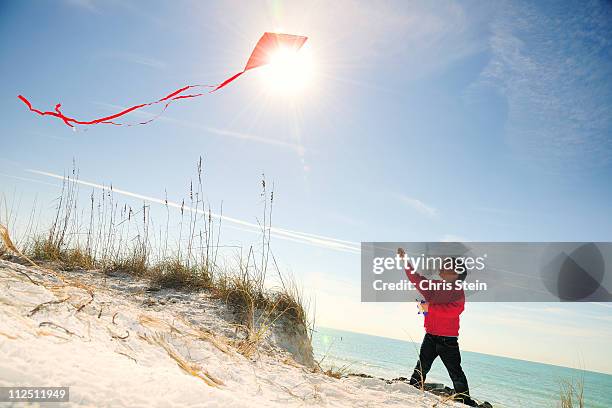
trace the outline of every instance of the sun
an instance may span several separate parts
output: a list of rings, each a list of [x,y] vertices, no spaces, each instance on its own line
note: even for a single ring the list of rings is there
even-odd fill
[[[293,95],[305,91],[311,86],[314,75],[314,65],[310,48],[306,47],[299,50],[281,47],[273,52],[269,57],[269,63],[262,70],[262,78],[266,89],[273,93],[288,95]]]

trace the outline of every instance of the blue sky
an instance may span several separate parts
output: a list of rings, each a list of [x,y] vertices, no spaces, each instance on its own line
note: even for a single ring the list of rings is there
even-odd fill
[[[223,200],[223,214],[253,223],[260,212],[259,182],[262,171],[275,186],[274,224],[278,227],[349,241],[433,241],[451,239],[482,241],[611,241],[612,163],[612,8],[608,3],[500,2],[495,4],[471,2],[308,2],[147,2],[75,0],[55,3],[5,1],[0,4],[0,109],[2,113],[0,167],[2,192],[24,204],[36,198],[46,209],[57,194],[57,180],[25,170],[33,169],[62,175],[76,159],[81,179],[152,197],[181,200],[199,156],[204,156],[207,194],[214,209]],[[462,343],[467,349],[612,372],[612,353],[605,347],[612,335],[611,308],[605,305],[478,305],[463,315]],[[147,126],[125,128],[99,127],[73,132],[60,122],[39,118],[28,112],[15,96],[25,94],[38,108],[49,109],[61,101],[65,113],[86,119],[109,114],[121,107],[155,99],[188,83],[217,83],[241,69],[261,32],[278,29],[310,37],[306,45],[315,62],[316,74],[307,90],[291,96],[269,93],[255,70],[216,94],[174,104],[161,119]],[[324,325],[395,337],[420,339],[422,329],[412,304],[386,305],[359,304],[359,255],[328,246],[278,239],[274,242],[276,256],[317,298],[317,321]],[[228,229],[224,239],[247,244],[256,237],[250,233]]]

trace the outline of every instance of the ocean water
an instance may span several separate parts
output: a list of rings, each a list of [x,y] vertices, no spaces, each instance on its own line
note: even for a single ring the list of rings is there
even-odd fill
[[[586,408],[612,408],[612,375],[598,373],[472,352],[462,351],[462,366],[468,378],[471,394],[480,400],[487,400],[496,407],[529,408],[549,408],[558,406],[559,384],[562,379],[584,379],[585,404]],[[344,331],[319,326],[313,336],[313,345],[315,356],[318,361],[325,357],[322,363],[323,368],[348,366],[348,372],[364,373],[383,378],[410,377],[417,359],[420,344],[399,340]],[[439,382],[452,387],[452,383],[439,357],[427,377],[427,382]]]

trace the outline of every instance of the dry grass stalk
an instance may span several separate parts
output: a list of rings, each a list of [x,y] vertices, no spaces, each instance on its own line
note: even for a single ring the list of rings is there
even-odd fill
[[[584,408],[585,405],[584,400],[584,379],[580,379],[576,380],[562,380],[560,384],[560,408]]]
[[[289,357],[286,358],[282,360],[282,362],[287,365],[289,365],[296,368],[302,368],[302,365],[301,365],[294,360],[293,358]]]
[[[186,334],[190,335],[200,340],[204,340],[209,342],[219,350],[229,355],[230,351],[229,348],[218,339],[214,334],[198,328],[193,327],[192,325],[183,318],[179,316],[179,320],[190,330]],[[161,330],[167,330],[182,334],[184,333],[174,326],[162,320],[146,314],[141,314],[138,318],[140,323],[144,326],[154,329]]]
[[[453,394],[446,396],[439,401],[433,404],[432,407],[437,407],[440,403],[445,405],[449,403],[449,402],[452,403],[457,401],[461,401],[461,398],[464,397],[471,398],[464,393],[453,393]]]
[[[0,336],[3,336],[9,339],[14,340],[18,339],[19,338],[18,336],[14,336],[7,333],[1,332],[0,330]]]
[[[198,328],[191,327],[192,325],[184,319],[180,317],[180,319],[186,326],[190,327],[192,331],[190,334],[199,340],[203,340],[208,342],[212,344],[216,348],[222,352],[226,354],[230,354],[230,350],[227,345],[227,343],[225,343],[220,339],[213,333],[209,331]]]
[[[140,324],[146,327],[159,330],[172,330],[173,326],[162,320],[146,314],[142,314],[138,316],[138,318]]]
[[[26,256],[20,251],[17,248],[11,240],[10,235],[6,226],[0,224],[0,239],[4,245],[8,250],[21,257],[25,259],[34,266],[38,267],[31,259]],[[30,282],[36,285],[40,285],[40,283],[32,279],[29,275],[22,271],[16,271],[21,275],[26,277]]]
[[[37,336],[49,336],[58,338],[62,340],[69,341],[71,340],[67,337],[61,336],[54,332],[49,331],[45,330],[38,330],[36,333]]]
[[[112,338],[117,339],[124,340],[128,338],[130,333],[129,332],[127,329],[125,335],[120,335],[114,332],[109,328],[107,326],[107,330],[110,334]]]
[[[72,282],[70,283],[74,284],[72,285],[87,291],[90,296],[90,298],[86,301],[77,307],[77,313],[79,312],[85,307],[92,303],[94,299],[94,293],[92,289],[90,287],[79,282]]]
[[[52,322],[48,321],[44,321],[39,324],[39,327],[49,327],[59,329],[63,331],[65,333],[72,336],[81,337],[83,337],[69,330],[64,327]]]
[[[136,359],[132,356],[126,353],[118,351],[116,351],[116,353],[127,357],[136,363],[138,363]]]
[[[199,330],[196,335],[196,338],[200,340],[204,340],[209,342],[219,350],[224,353],[229,354],[230,351],[228,347],[219,341],[213,334]]]
[[[62,276],[50,269],[42,267],[25,255],[15,246],[10,237],[8,230],[4,225],[0,224],[0,237],[4,245],[10,250],[27,261],[32,264],[33,267],[47,273],[51,274],[65,285],[67,285],[79,288],[88,292],[90,299],[77,307],[77,312],[79,312],[86,306],[92,303],[94,299],[94,293],[91,287],[75,279],[68,279]],[[32,284],[41,285],[41,283],[35,281],[23,271],[16,271],[19,273],[27,277]],[[53,291],[57,286],[51,284],[51,285],[46,286]]]
[[[163,348],[166,352],[177,364],[182,370],[195,377],[202,379],[209,386],[217,388],[225,384],[221,380],[216,378],[200,366],[189,362],[178,353],[165,339],[162,335],[157,333],[151,336],[147,336],[148,341],[152,344],[156,344]]]
[[[38,268],[38,265],[28,257],[21,252],[14,244],[12,241],[7,227],[1,224],[0,225],[0,237],[5,247],[17,255],[21,257],[27,261],[34,266]]]
[[[351,365],[352,364],[348,363],[344,365],[339,367],[331,366],[328,370],[324,370],[323,373],[328,376],[337,379],[339,379],[347,375],[349,371]]]
[[[70,299],[70,297],[65,297],[67,298],[62,299],[45,302],[38,305],[28,313],[28,317],[32,317],[32,316],[43,308],[48,305],[51,305],[60,304]]]
[[[248,307],[246,315],[246,324],[238,325],[245,329],[247,333],[247,338],[241,341],[236,348],[238,352],[248,358],[252,357],[260,344],[276,321],[283,315],[285,311],[277,312],[279,303],[278,300],[273,303],[268,302],[265,309],[261,313],[259,317],[255,321],[256,305],[250,293],[245,291],[245,295],[248,299]]]

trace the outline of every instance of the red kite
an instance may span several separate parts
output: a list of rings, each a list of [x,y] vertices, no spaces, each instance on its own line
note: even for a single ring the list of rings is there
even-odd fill
[[[194,98],[207,94],[205,93],[184,93],[187,91],[196,88],[213,88],[208,93],[214,92],[224,87],[247,71],[269,63],[271,54],[280,49],[286,49],[298,51],[303,45],[308,38],[304,36],[286,34],[265,32],[257,43],[250,56],[243,70],[234,75],[217,85],[189,85],[174,91],[162,98],[158,100],[133,106],[112,115],[87,121],[80,120],[67,116],[60,110],[61,103],[56,104],[54,111],[43,111],[33,108],[29,100],[20,94],[18,97],[29,109],[29,110],[42,116],[52,116],[61,119],[67,126],[72,127],[75,125],[91,125],[100,124],[127,125],[113,121],[115,119],[142,108],[153,105],[165,102],[163,109],[158,115],[151,119],[135,124],[145,124],[154,120],[162,114],[172,102],[181,99]]]

